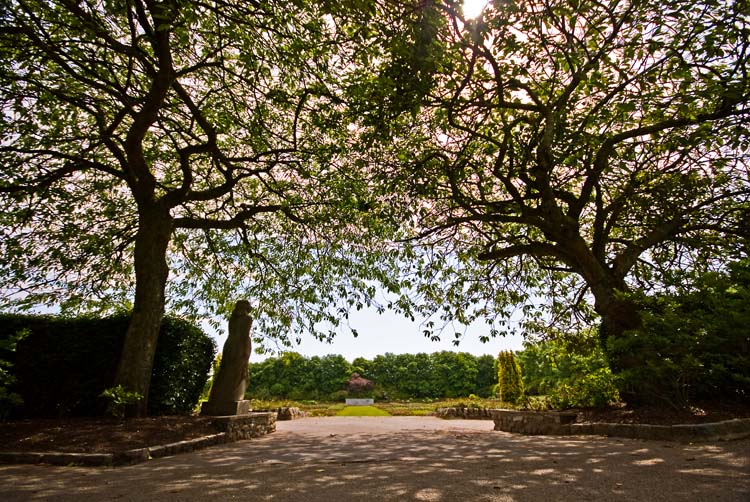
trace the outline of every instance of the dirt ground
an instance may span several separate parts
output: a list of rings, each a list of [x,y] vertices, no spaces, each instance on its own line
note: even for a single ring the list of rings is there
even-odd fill
[[[0,422],[0,451],[43,451],[97,453],[109,453],[131,449],[171,443],[218,433],[208,418],[195,416],[175,416],[173,417],[152,417],[137,419],[120,420],[109,418],[98,418],[40,419]]]
[[[358,500],[377,501],[586,501],[680,501],[685,500],[750,501],[750,440],[700,444],[687,444],[595,437],[556,437],[524,436],[492,431],[492,421],[445,420],[429,417],[331,417],[279,422],[277,432],[261,438],[224,445],[126,467],[99,468],[22,465],[0,466],[0,500],[9,502],[46,500],[65,501],[91,500],[146,501],[228,500],[325,502]]]

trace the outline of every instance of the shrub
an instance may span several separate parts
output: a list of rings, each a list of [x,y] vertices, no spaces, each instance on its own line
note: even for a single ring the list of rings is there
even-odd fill
[[[618,400],[619,396],[615,381],[608,368],[602,368],[592,373],[582,374],[577,378],[559,382],[548,394],[550,404],[554,408],[589,407],[602,408]]]
[[[330,394],[327,396],[327,400],[333,402],[344,402],[348,396],[349,395],[347,391],[345,390],[341,390]]]
[[[21,330],[7,339],[0,339],[0,420],[5,420],[18,408],[23,404],[23,400],[19,394],[13,390],[17,381],[13,371],[13,367],[17,342],[28,334],[26,331]]]
[[[197,405],[208,378],[208,374],[214,360],[216,349],[214,341],[198,327],[180,318],[168,316],[163,320],[157,344],[149,396],[148,412],[153,415],[189,414]]]
[[[13,388],[25,401],[19,413],[28,416],[87,416],[104,414],[108,402],[100,396],[104,390],[112,387],[118,361],[129,319],[125,314],[101,319],[89,318],[56,318],[51,316],[4,315],[0,316],[0,340],[8,340],[23,330],[29,334],[17,344],[13,372],[17,381]],[[189,413],[197,403],[215,351],[214,341],[199,329],[182,320],[167,316],[164,320],[157,345],[152,376],[148,411],[152,414]]]
[[[524,351],[520,352],[518,356],[523,372],[525,387],[528,394],[545,396],[549,405],[555,408],[586,407],[604,407],[620,399],[614,379],[598,341],[596,330],[589,329],[570,335],[557,333],[553,339],[540,342],[526,342]]]
[[[498,395],[501,400],[512,403],[516,403],[524,394],[524,389],[520,365],[518,363],[512,351],[504,351],[499,353],[498,358]]]
[[[608,356],[616,359],[623,354],[639,354],[640,366],[620,372],[617,376],[621,391],[643,403],[666,403],[678,408],[688,405],[691,401],[705,399],[725,399],[740,401],[750,399],[750,259],[728,265],[728,274],[707,273],[692,280],[682,278],[676,292],[651,296],[639,295],[632,298],[642,306],[642,328],[629,332],[623,338],[606,340]]]
[[[538,411],[544,411],[548,410],[554,407],[550,400],[548,396],[534,396],[524,395],[518,402],[520,408],[525,410]]]
[[[351,376],[347,384],[347,388],[348,392],[354,396],[364,396],[372,391],[374,386],[373,382],[360,376],[357,372],[351,374]]]
[[[218,372],[221,362],[221,353],[217,353],[215,357],[211,366],[210,375],[205,384],[201,393],[200,401],[207,401],[210,395],[210,391],[214,380]]]
[[[136,392],[130,392],[126,390],[120,385],[107,389],[100,394],[100,396],[108,401],[106,413],[116,418],[124,419],[126,407],[136,403],[144,397]]]

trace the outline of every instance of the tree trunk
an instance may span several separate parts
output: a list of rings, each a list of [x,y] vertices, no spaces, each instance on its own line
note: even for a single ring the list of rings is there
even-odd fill
[[[631,301],[619,298],[615,295],[616,291],[613,287],[610,294],[606,295],[606,300],[601,301],[597,298],[594,309],[603,317],[600,327],[600,342],[605,353],[611,370],[615,374],[638,368],[642,363],[641,354],[632,351],[614,350],[606,343],[611,338],[617,339],[623,337],[626,331],[637,329],[643,325],[638,305]],[[637,404],[640,400],[638,395],[627,388],[619,386],[620,395],[621,399],[630,404]]]
[[[607,338],[611,337],[618,338],[623,336],[625,331],[636,329],[641,326],[641,320],[640,313],[637,306],[633,302],[625,300],[614,300],[604,309],[600,313],[602,320],[600,334],[602,342],[606,342]]]
[[[139,208],[139,226],[135,243],[134,263],[136,279],[136,290],[132,316],[127,330],[114,384],[123,386],[126,390],[140,394],[144,398],[127,408],[127,416],[142,416],[146,415],[150,382],[157,341],[165,310],[165,288],[169,270],[167,262],[167,249],[173,230],[173,222],[168,210],[155,206],[148,209]]]

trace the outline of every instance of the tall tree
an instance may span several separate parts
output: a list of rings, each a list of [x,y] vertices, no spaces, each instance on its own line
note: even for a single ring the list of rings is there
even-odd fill
[[[0,286],[6,305],[32,305],[41,300],[77,309],[132,305],[132,315],[115,383],[144,396],[135,413],[144,412],[159,326],[169,297],[177,307],[195,309],[194,303],[222,308],[231,303],[237,285],[267,294],[256,299],[258,316],[273,312],[277,329],[288,329],[300,313],[299,302],[314,304],[319,300],[313,286],[347,263],[315,224],[309,232],[297,225],[344,211],[356,192],[330,160],[336,155],[335,135],[346,130],[339,122],[340,107],[330,84],[345,67],[344,42],[332,25],[324,3],[175,0],[10,0],[0,9],[0,215]],[[335,313],[311,307],[309,325],[321,320],[336,321]],[[330,286],[324,294],[328,304],[340,292],[346,296],[346,285]]]
[[[514,0],[488,3],[479,19],[463,19],[458,2],[426,2],[412,18],[413,34],[405,49],[395,50],[379,61],[381,82],[374,93],[409,93],[385,104],[376,120],[360,121],[359,140],[372,146],[361,160],[382,174],[384,194],[397,189],[403,198],[403,238],[416,244],[407,284],[426,312],[461,321],[497,316],[496,332],[512,316],[516,305],[524,305],[528,328],[538,321],[532,308],[535,298],[549,298],[547,321],[565,322],[573,304],[584,308],[589,301],[602,320],[603,337],[618,337],[641,324],[637,305],[626,293],[660,286],[664,277],[675,271],[720,264],[725,257],[747,255],[750,230],[750,182],[748,178],[750,106],[750,19],[746,2],[729,0],[644,2],[633,0]],[[412,311],[415,303],[402,298],[402,309]],[[407,65],[412,72],[394,72]]]

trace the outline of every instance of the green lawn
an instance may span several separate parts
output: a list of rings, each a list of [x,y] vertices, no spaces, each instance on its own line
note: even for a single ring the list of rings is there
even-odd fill
[[[336,413],[337,416],[389,416],[391,415],[387,412],[374,406],[347,406],[341,410]]]
[[[431,415],[437,408],[446,407],[476,406],[490,408],[516,408],[513,404],[502,402],[496,399],[484,399],[452,398],[439,400],[420,400],[376,402],[375,406],[366,406],[348,407],[342,402],[333,403],[329,402],[278,400],[265,400],[251,399],[251,407],[256,410],[270,410],[285,406],[295,406],[315,417],[343,415],[344,416],[420,416]],[[349,408],[361,409],[365,408],[369,410],[357,412]],[[372,411],[374,407],[377,411]]]

